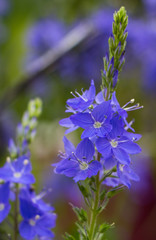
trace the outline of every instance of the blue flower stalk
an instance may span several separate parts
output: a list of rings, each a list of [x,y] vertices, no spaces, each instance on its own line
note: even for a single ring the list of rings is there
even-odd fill
[[[9,154],[3,167],[0,168],[0,223],[5,220],[8,216],[11,210],[10,201],[12,201],[14,208],[12,216],[13,233],[11,234],[13,240],[18,240],[20,235],[24,239],[32,240],[37,237],[41,239],[45,236],[45,239],[52,239],[55,235],[50,231],[55,225],[56,216],[53,212],[54,209],[49,205],[46,204],[42,199],[46,193],[46,192],[36,195],[32,187],[32,184],[35,183],[35,179],[32,173],[31,156],[29,146],[34,138],[38,121],[38,117],[40,116],[42,109],[42,104],[41,99],[37,98],[29,102],[27,111],[23,115],[21,123],[18,124],[17,131],[16,142],[12,138],[9,142]]]
[[[125,187],[131,188],[131,180],[139,181],[139,176],[133,171],[131,155],[140,153],[141,149],[136,142],[142,135],[136,134],[132,126],[133,121],[128,122],[128,112],[142,108],[139,104],[134,104],[134,98],[121,107],[116,97],[116,91],[119,74],[122,69],[124,62],[124,56],[126,44],[128,17],[124,7],[121,7],[119,11],[114,13],[113,31],[109,41],[109,52],[104,59],[104,69],[102,72],[102,81],[101,90],[97,95],[93,79],[88,90],[84,91],[80,94],[76,91],[73,98],[67,100],[67,112],[71,113],[71,116],[60,121],[60,125],[67,127],[66,134],[76,130],[78,128],[82,129],[81,141],[76,147],[64,136],[63,140],[64,144],[65,153],[60,153],[60,161],[52,165],[55,166],[55,173],[66,175],[68,177],[72,177],[77,184],[84,198],[88,211],[81,208],[73,207],[78,218],[77,227],[80,240],[105,240],[105,231],[115,225],[104,222],[101,224],[98,223],[98,216],[103,211],[111,197],[117,192]],[[76,238],[67,233],[63,236],[67,240],[73,240]]]

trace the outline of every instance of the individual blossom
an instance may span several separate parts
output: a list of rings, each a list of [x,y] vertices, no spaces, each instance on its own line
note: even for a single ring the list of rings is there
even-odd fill
[[[83,90],[82,89],[82,94],[83,95],[79,94],[76,90],[74,95],[73,93],[71,94],[75,97],[74,98],[70,99],[67,100],[67,104],[68,106],[66,112],[81,112],[87,109],[93,102],[95,98],[95,91],[96,93],[94,82],[92,79],[91,84],[89,90],[87,90],[83,92]]]
[[[9,197],[10,191],[9,184],[10,186],[9,182],[4,183],[0,184],[0,223],[7,217],[10,211],[11,205],[10,207],[9,201]]]
[[[73,177],[76,183],[77,182],[81,180],[84,180],[93,176],[96,175],[101,168],[101,164],[98,160],[93,160],[93,158],[95,151],[93,143],[87,138],[84,138],[78,145],[76,149],[75,148],[71,142],[65,137],[63,139],[64,143],[64,147],[66,152],[62,157],[63,159],[59,162],[55,164],[52,165],[55,166],[55,172],[61,174],[63,174],[69,177]]]
[[[70,118],[73,123],[74,124],[84,129],[85,129],[81,137],[83,138],[97,136],[102,137],[106,135],[107,133],[111,131],[112,127],[110,123],[110,120],[112,113],[110,101],[106,101],[102,103],[94,108],[92,112],[78,113],[71,116]]]
[[[103,156],[105,160],[105,163],[108,167],[108,164],[112,165],[114,164],[110,162],[114,162],[116,161],[122,164],[128,164],[131,162],[129,154],[136,154],[140,152],[141,152],[141,148],[135,143],[131,140],[125,136],[123,136],[124,130],[123,123],[122,119],[117,116],[112,119],[112,131],[106,136],[102,138],[98,138],[96,141],[96,145],[97,149]]]
[[[34,176],[30,173],[32,168],[29,159],[25,156],[21,156],[16,159],[12,161],[11,160],[8,156],[7,160],[5,164],[1,169],[0,167],[0,178],[6,181],[9,181],[15,183],[27,184],[31,184],[35,182],[35,180]]]

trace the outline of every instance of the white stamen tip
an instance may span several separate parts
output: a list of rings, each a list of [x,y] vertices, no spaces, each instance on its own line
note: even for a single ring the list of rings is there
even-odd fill
[[[130,102],[133,103],[135,102],[135,99],[131,99]]]
[[[3,211],[5,207],[6,206],[2,203],[0,203],[0,211]]]
[[[32,219],[31,220],[30,218],[29,223],[31,226],[35,226],[36,222]]]
[[[26,158],[23,162],[24,165],[28,165],[29,162]]]
[[[7,157],[6,160],[9,164],[11,161],[10,157]]]
[[[37,220],[41,217],[38,215],[36,215],[35,218]]]
[[[15,178],[20,178],[21,177],[21,173],[19,172],[15,172],[14,175]]]

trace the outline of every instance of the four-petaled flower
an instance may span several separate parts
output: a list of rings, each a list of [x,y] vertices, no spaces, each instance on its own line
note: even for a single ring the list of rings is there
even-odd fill
[[[56,215],[57,214],[52,213],[48,213],[40,210],[37,204],[36,204],[29,200],[31,199],[20,198],[20,212],[23,218],[23,220],[20,224],[19,227],[20,235],[25,239],[30,240],[35,238],[36,237],[43,237],[41,236],[48,237],[54,237],[54,235],[51,231],[50,229],[55,227]]]
[[[83,139],[78,145],[76,149],[75,148],[71,142],[65,137],[63,138],[64,144],[64,146],[66,153],[63,157],[63,160],[55,164],[52,165],[56,167],[54,172],[58,173],[63,174],[69,177],[73,177],[76,183],[77,182],[81,180],[85,180],[87,177],[89,178],[95,175],[97,175],[98,172],[101,168],[101,164],[98,160],[93,160],[94,154],[95,152],[93,143],[87,138]]]
[[[1,169],[0,167],[0,178],[6,181],[8,181],[16,183],[27,184],[31,184],[35,182],[35,180],[34,176],[30,173],[31,169],[32,169],[31,164],[29,160],[26,156],[20,156],[20,157],[12,161],[10,158],[7,158],[7,160],[5,164]]]
[[[103,137],[108,133],[111,131],[112,127],[110,123],[110,119],[112,115],[112,113],[110,101],[106,101],[95,107],[92,112],[78,113],[71,116],[70,118],[73,123],[74,124],[84,129],[85,129],[81,137],[83,138],[96,136]]]

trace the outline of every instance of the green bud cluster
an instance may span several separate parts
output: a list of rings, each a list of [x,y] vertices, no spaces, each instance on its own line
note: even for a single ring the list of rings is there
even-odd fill
[[[109,46],[109,55],[105,57],[104,58],[104,71],[102,71],[102,86],[101,84],[102,91],[105,87],[109,93],[111,93],[115,90],[117,86],[118,78],[118,74],[120,73],[125,62],[124,55],[125,53],[126,41],[128,34],[129,33],[125,30],[128,24],[128,17],[126,11],[124,7],[121,7],[118,11],[114,13],[113,20],[114,18],[112,29],[112,34],[109,38],[108,42]],[[117,78],[116,80],[113,79]]]
[[[37,121],[42,111],[42,102],[39,98],[35,98],[37,99],[32,100],[28,103],[28,107],[26,112],[24,114],[22,118],[21,125],[20,123],[17,129],[17,140],[19,146],[20,144],[21,148],[25,140],[29,145],[34,138],[36,133],[36,129],[38,121]]]

